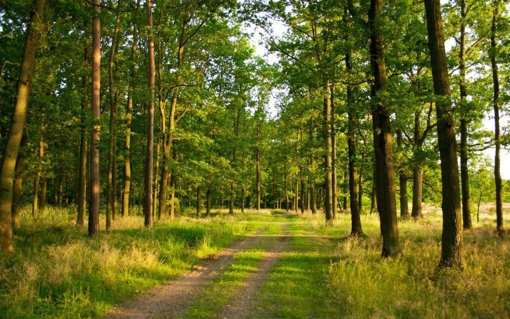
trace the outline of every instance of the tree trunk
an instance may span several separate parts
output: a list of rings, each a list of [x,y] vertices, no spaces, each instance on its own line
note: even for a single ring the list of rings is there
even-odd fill
[[[93,5],[93,11],[92,34],[93,39],[92,44],[93,49],[92,56],[92,102],[93,126],[91,131],[90,154],[90,184],[89,182],[90,191],[88,230],[89,237],[97,234],[99,230],[100,189],[100,156],[99,152],[100,112],[100,64],[101,54],[100,31],[100,20],[99,16],[100,8],[100,0],[94,0]]]
[[[108,75],[109,75],[109,89],[110,111],[109,134],[108,157],[107,189],[107,200],[106,223],[106,230],[110,230],[112,226],[112,218],[113,220],[116,193],[116,180],[114,177],[116,169],[115,161],[116,153],[116,124],[118,97],[118,90],[114,83],[116,77],[118,76],[115,64],[116,64],[116,56],[118,49],[118,45],[120,17],[121,8],[122,4],[122,0],[118,0],[117,7],[116,20],[112,40],[112,44],[110,49]]]
[[[493,108],[494,116],[495,134],[494,138],[495,142],[494,169],[496,200],[496,218],[497,226],[496,230],[499,236],[504,236],[504,224],[502,204],[502,189],[501,166],[500,154],[501,152],[501,140],[500,117],[500,107],[501,107],[499,78],[498,71],[498,66],[496,57],[497,41],[496,35],[498,23],[499,1],[496,1],[493,10],[493,14],[491,30],[491,49],[490,51],[493,83]]]
[[[409,219],[408,201],[407,182],[407,176],[402,166],[399,171],[400,201],[400,205],[401,217],[403,221]],[[403,148],[403,141],[402,130],[398,128],[397,133],[397,144],[400,150]]]
[[[87,111],[87,103],[85,98],[83,98],[82,103],[81,110],[82,112],[80,122],[81,120],[80,151],[78,169],[78,183],[77,206],[77,215],[76,226],[81,229],[83,229],[85,225],[85,221],[84,221],[86,210],[86,196],[87,192],[86,188],[87,172],[87,129],[85,124],[86,120],[85,112]],[[89,65],[88,60],[88,42],[87,40],[85,52],[86,67],[90,66]],[[87,92],[86,85],[86,81],[84,78],[83,83],[83,88],[84,92]]]
[[[35,56],[41,34],[44,29],[37,25],[42,22],[46,0],[34,0],[32,6],[30,21],[29,21],[27,33],[17,86],[17,99],[7,139],[2,158],[2,162],[0,172],[0,252],[9,253],[14,251],[12,241],[13,237],[12,226],[12,208],[13,186],[15,172],[15,168],[27,115],[27,106],[35,68]]]
[[[39,212],[39,195],[40,183],[42,172],[42,164],[44,156],[44,141],[43,137],[44,129],[44,125],[41,125],[39,144],[38,156],[39,158],[38,168],[34,180],[34,188],[32,208],[32,217],[35,218]]]
[[[210,217],[211,209],[211,202],[212,192],[211,185],[209,185],[209,186],[206,193],[206,213],[205,218]]]
[[[354,98],[351,85],[347,85],[348,130],[347,138],[348,148],[348,162],[349,184],[349,192],[351,219],[351,232],[350,236],[355,237],[363,236],[363,233],[361,221],[361,213],[359,205],[358,170],[356,164],[356,126],[357,118],[353,104]],[[346,54],[345,59],[346,68],[348,71],[352,71],[352,67],[350,59],[350,54]]]
[[[324,98],[323,121],[323,132],[325,144],[324,166],[325,170],[324,189],[325,194],[324,199],[324,208],[325,218],[326,224],[331,224],[334,218],[333,213],[333,177],[332,154],[331,124],[332,115],[332,111],[331,100],[328,96]],[[330,82],[326,83],[325,91],[329,96],[329,83]]]
[[[199,187],[197,187],[197,191],[196,196],[197,196],[196,207],[196,215],[198,216],[200,215],[201,207],[201,188]]]
[[[48,185],[47,179],[44,179],[42,182],[42,186],[40,194],[40,213],[43,214],[44,214],[46,210],[47,198],[47,183]]]
[[[149,53],[149,83],[148,87],[150,92],[148,114],[146,157],[145,163],[144,196],[144,225],[149,228],[153,226],[153,202],[152,204],[153,196],[153,172],[154,164],[153,166],[154,156],[153,157],[154,149],[154,111],[155,89],[155,67],[154,44],[152,33],[153,31],[152,8],[151,0],[147,0],[147,17],[149,37],[148,39]]]
[[[25,150],[22,149],[18,154],[18,158],[16,163],[15,174],[15,179],[13,189],[12,219],[12,225],[13,229],[18,229],[21,225],[20,215],[22,203],[21,204],[22,194],[22,188],[26,161],[25,160]],[[24,148],[27,142],[27,137],[24,135],[21,142],[21,148]]]
[[[468,159],[468,118],[467,120],[469,110],[466,107],[467,98],[466,77],[466,50],[465,46],[466,32],[466,17],[467,13],[465,0],[460,0],[461,12],[460,44],[459,59],[459,81],[461,106],[467,109],[462,114],[460,125],[461,135],[460,144],[461,180],[462,202],[463,228],[466,230],[472,229],[470,195],[469,182]]]
[[[380,215],[381,233],[383,238],[382,257],[394,257],[401,254],[398,230],[396,208],[396,197],[395,193],[392,132],[390,125],[390,114],[385,99],[384,94],[387,89],[387,79],[379,17],[383,8],[383,0],[371,0],[371,8],[369,16],[370,21],[371,33],[370,54],[371,52],[371,67],[374,78],[374,83],[372,87],[372,109],[375,161],[375,171],[376,197]]]
[[[462,267],[462,233],[458,168],[457,157],[457,149],[449,79],[445,49],[440,4],[440,0],[425,0],[425,6],[430,53],[434,88],[434,92],[437,98],[436,103],[436,109],[438,140],[441,164],[442,197],[443,222],[441,259],[438,267]]]
[[[131,48],[131,53],[130,60],[131,62],[130,79],[128,90],[128,97],[126,109],[126,125],[124,149],[124,183],[122,201],[122,216],[126,218],[129,214],[131,187],[131,127],[132,123],[133,101],[134,89],[136,82],[136,57],[138,37],[138,29],[136,23],[137,19],[136,19],[140,4],[140,0],[137,0],[137,4],[133,16],[133,42]]]
[[[336,106],[334,102],[334,84],[328,85],[329,92],[329,96],[331,108],[331,118],[330,122],[331,130],[331,169],[332,175],[331,186],[332,190],[331,195],[332,196],[331,203],[332,204],[331,208],[332,218],[336,219],[338,207],[338,194],[337,196],[338,179],[336,165],[337,156],[336,133],[336,126],[335,122],[336,116]]]

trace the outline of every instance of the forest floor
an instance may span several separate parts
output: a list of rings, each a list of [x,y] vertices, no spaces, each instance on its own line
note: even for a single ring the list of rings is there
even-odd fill
[[[495,213],[490,205],[481,205],[479,222],[473,215],[473,229],[464,233],[464,270],[437,269],[441,254],[442,213],[438,206],[425,205],[423,220],[399,220],[400,243],[403,255],[394,259],[381,259],[381,243],[379,219],[376,214],[362,214],[364,237],[350,238],[350,214],[340,212],[332,225],[325,226],[324,215],[267,210],[230,214],[224,211],[215,211],[210,218],[189,213],[172,220],[159,220],[152,229],[143,228],[143,216],[137,215],[117,220],[114,229],[91,238],[74,226],[75,214],[62,210],[49,211],[45,219],[31,220],[29,209],[25,213],[25,227],[16,231],[16,250],[15,255],[0,257],[0,319],[147,318],[218,318],[222,319],[277,318],[378,318],[510,318],[510,236],[501,239],[495,233]],[[510,225],[510,206],[505,205],[505,225]]]
[[[273,213],[272,228],[266,227],[260,229],[257,233],[235,242],[229,247],[219,253],[204,260],[204,263],[193,270],[163,285],[156,287],[146,294],[127,301],[114,308],[106,315],[105,319],[136,318],[197,318],[201,317],[218,318],[272,318],[271,313],[263,307],[261,297],[261,287],[269,279],[270,273],[279,262],[283,254],[291,252],[289,226],[293,215],[278,213]],[[259,255],[248,275],[241,274],[241,280],[234,275],[229,278],[228,272],[239,272],[235,268],[242,264],[242,255]],[[216,298],[214,306],[209,303],[211,298],[208,293],[215,293],[219,282],[228,289],[233,288],[226,298]],[[200,309],[201,302],[208,309]]]

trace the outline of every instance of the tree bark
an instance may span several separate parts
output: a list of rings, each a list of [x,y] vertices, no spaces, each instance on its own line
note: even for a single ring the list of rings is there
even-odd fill
[[[148,112],[147,139],[145,167],[144,192],[144,225],[147,227],[153,227],[153,202],[152,204],[153,196],[153,190],[154,146],[154,111],[155,89],[155,60],[154,51],[153,30],[152,7],[151,0],[147,0],[147,19],[149,36],[148,40],[149,52],[149,82],[148,87],[150,92]]]
[[[331,195],[332,196],[331,203],[331,211],[333,219],[336,219],[338,207],[338,194],[337,196],[338,179],[336,165],[337,156],[336,127],[335,121],[336,117],[336,106],[334,102],[334,83],[328,86],[329,92],[329,96],[331,108],[331,119],[330,123],[331,129],[331,167],[332,175],[331,186],[332,190]]]
[[[361,221],[361,214],[359,202],[358,171],[356,163],[356,127],[357,118],[354,107],[354,98],[351,85],[347,85],[347,90],[348,125],[347,144],[348,142],[348,162],[349,184],[349,195],[351,218],[351,237],[356,237],[363,236],[363,233]],[[345,59],[346,68],[348,71],[352,71],[352,67],[350,59],[350,54],[346,54]]]
[[[493,9],[493,13],[491,29],[491,49],[490,53],[491,61],[493,84],[493,106],[494,118],[495,134],[494,138],[495,144],[494,167],[495,188],[496,196],[496,230],[499,236],[504,236],[504,224],[502,204],[502,193],[501,162],[500,156],[501,150],[501,140],[500,117],[501,100],[500,99],[500,90],[497,59],[497,32],[499,9],[499,1],[496,1]]]
[[[18,154],[18,158],[16,163],[15,174],[15,179],[13,189],[12,219],[12,225],[13,229],[17,229],[21,227],[21,215],[20,217],[22,202],[21,204],[22,196],[22,188],[26,162],[25,150],[21,149]],[[27,137],[24,135],[21,142],[21,148],[25,148]]]
[[[325,91],[328,96],[324,98],[323,121],[323,132],[325,144],[325,148],[324,163],[325,166],[324,189],[325,194],[324,199],[324,206],[325,218],[326,224],[331,224],[334,218],[333,213],[333,183],[332,147],[331,130],[332,111],[331,100],[329,97],[329,82],[327,82],[325,86]]]
[[[17,98],[4,152],[2,158],[2,163],[0,171],[0,252],[9,253],[14,251],[12,240],[13,239],[12,224],[12,208],[13,184],[15,173],[15,168],[27,115],[27,106],[35,68],[35,56],[41,34],[44,29],[39,25],[43,20],[44,9],[47,2],[46,0],[34,0],[32,6],[30,21],[29,21],[27,33],[17,86]]]
[[[466,77],[466,47],[465,43],[466,37],[466,22],[465,20],[467,15],[466,2],[465,0],[460,0],[461,12],[460,42],[459,59],[459,81],[461,106],[466,109],[463,113],[461,118],[460,125],[461,136],[460,143],[461,180],[462,202],[463,228],[466,230],[472,229],[470,195],[469,182],[468,159],[468,113],[469,111],[466,107],[467,98]]]
[[[455,123],[453,117],[450,86],[445,49],[441,13],[440,0],[425,0],[425,8],[427,23],[428,39],[431,61],[434,89],[436,97],[436,109],[438,140],[441,164],[442,196],[443,223],[442,240],[442,249],[439,267],[462,267],[462,245],[463,237],[462,233],[459,183],[457,155],[457,146],[455,134]]]
[[[406,174],[403,169],[403,166],[399,171],[400,201],[400,207],[401,217],[403,221],[409,219],[408,199],[407,184],[407,178]],[[397,133],[397,144],[400,150],[403,148],[403,141],[402,130],[398,128]]]
[[[116,200],[116,180],[115,176],[116,168],[116,163],[115,159],[116,155],[116,127],[118,103],[118,90],[114,83],[117,71],[115,66],[116,62],[116,56],[118,49],[118,44],[120,17],[121,8],[122,4],[122,0],[118,0],[117,7],[116,20],[112,40],[112,44],[110,49],[108,75],[109,75],[109,93],[110,111],[109,134],[108,157],[107,190],[107,200],[106,223],[106,230],[110,230],[112,226],[112,220],[115,213],[114,209]]]
[[[211,210],[211,206],[212,190],[212,185],[209,185],[207,189],[206,196],[206,213],[205,218],[210,217]]]
[[[39,161],[37,171],[34,180],[33,200],[32,205],[32,217],[35,218],[39,212],[39,203],[40,185],[42,173],[43,166],[44,152],[44,144],[45,146],[44,139],[43,135],[46,127],[42,123],[40,133],[41,135],[39,140],[38,161]]]
[[[130,79],[128,91],[128,97],[126,109],[126,125],[124,151],[124,183],[122,201],[122,216],[126,218],[129,214],[131,187],[131,127],[132,123],[133,101],[134,89],[136,82],[135,78],[136,76],[136,57],[138,37],[138,28],[136,24],[137,13],[140,6],[140,0],[137,0],[137,5],[133,17],[133,42],[131,48],[131,53],[130,60],[131,62]]]
[[[92,103],[93,125],[91,132],[90,153],[90,181],[89,185],[90,189],[88,231],[89,236],[95,236],[99,231],[100,188],[100,159],[99,148],[100,126],[100,64],[101,54],[100,31],[100,0],[94,0],[93,5],[92,36],[92,91]]]
[[[371,33],[370,54],[371,52],[371,65],[374,81],[372,88],[372,109],[375,161],[375,178],[377,203],[380,216],[381,233],[383,238],[382,257],[395,257],[401,254],[398,230],[396,208],[396,197],[395,192],[392,133],[390,125],[390,117],[385,96],[387,89],[387,81],[386,68],[384,58],[383,46],[379,16],[383,8],[383,0],[371,0],[371,8],[369,16],[370,21]]]
[[[416,166],[413,170],[413,201],[411,217],[415,219],[419,219],[423,218],[422,211],[422,198],[423,174],[424,170],[422,166]]]

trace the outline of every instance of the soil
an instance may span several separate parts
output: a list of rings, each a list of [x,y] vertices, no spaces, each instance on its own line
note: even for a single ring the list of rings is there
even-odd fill
[[[174,280],[155,288],[148,293],[123,303],[112,310],[106,315],[105,319],[134,318],[138,319],[153,318],[182,318],[190,308],[201,296],[208,285],[228,268],[232,262],[234,254],[255,246],[260,242],[266,229],[262,229],[258,233],[236,242],[213,258],[206,260],[203,264],[192,271],[179,277]],[[276,265],[282,254],[287,249],[289,235],[286,231],[287,224],[282,224],[282,231],[283,235],[275,237],[275,242],[265,254],[265,258],[261,262],[257,271],[248,278],[235,294],[236,298],[230,300],[223,310],[216,314],[215,318],[265,318],[263,309],[257,308],[257,293],[262,284],[269,276],[270,270]]]

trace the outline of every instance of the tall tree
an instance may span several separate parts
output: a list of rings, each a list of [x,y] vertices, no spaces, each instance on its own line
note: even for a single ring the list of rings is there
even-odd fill
[[[144,203],[144,214],[145,218],[144,225],[147,227],[152,227],[153,223],[153,186],[154,136],[154,111],[155,89],[155,60],[154,51],[153,28],[152,7],[151,0],[147,0],[147,20],[149,36],[148,41],[149,53],[148,51],[149,65],[149,100],[148,113],[147,136],[145,167],[145,175],[144,184],[145,188]]]
[[[27,111],[27,106],[35,68],[35,57],[40,38],[44,29],[41,24],[43,21],[44,9],[48,0],[34,0],[32,4],[31,15],[28,25],[26,40],[23,52],[23,58],[20,67],[20,72],[18,80],[17,95],[17,99],[13,115],[11,122],[6,145],[2,157],[2,163],[0,171],[0,252],[8,253],[14,250],[12,242],[12,211],[13,185],[15,173],[15,169],[26,119]]]
[[[137,67],[136,63],[137,59],[137,50],[138,34],[137,17],[140,6],[140,0],[137,0],[136,6],[133,12],[132,24],[133,36],[133,41],[131,46],[130,61],[131,64],[130,69],[127,103],[126,108],[126,118],[125,123],[126,127],[124,149],[124,174],[123,178],[124,180],[122,202],[122,216],[125,217],[129,215],[130,199],[132,185],[131,182],[132,177],[131,166],[131,130],[133,114],[134,90],[136,83],[136,73]]]
[[[460,205],[459,174],[457,159],[457,144],[455,134],[455,124],[453,116],[447,59],[445,49],[440,0],[425,0],[425,10],[427,23],[428,39],[431,61],[436,108],[438,140],[441,163],[442,198],[443,222],[441,258],[438,267],[462,267],[462,245],[463,237],[461,224],[462,220]]]
[[[120,22],[122,5],[122,0],[119,0],[117,4],[117,9],[114,30],[112,37],[109,58],[108,69],[109,91],[110,113],[109,133],[108,156],[107,190],[107,202],[106,225],[106,230],[110,230],[112,226],[112,219],[115,219],[117,204],[117,181],[116,174],[117,168],[116,164],[117,132],[117,117],[119,94],[119,89],[115,83],[118,78],[117,52],[119,45]]]
[[[94,0],[92,7],[93,14],[92,15],[92,74],[91,105],[93,120],[93,125],[91,130],[90,151],[90,170],[89,168],[90,180],[89,184],[90,192],[88,230],[89,236],[95,236],[99,231],[100,188],[100,155],[99,151],[100,119],[100,72],[101,52],[100,33],[101,29],[100,18],[100,0]]]
[[[380,222],[383,239],[382,257],[394,257],[401,254],[397,224],[396,203],[394,176],[393,150],[392,133],[390,125],[390,115],[386,99],[387,89],[387,80],[386,67],[384,57],[382,34],[382,19],[380,19],[383,7],[383,0],[371,0],[371,6],[369,14],[369,23],[371,32],[370,53],[370,60],[374,82],[372,86],[372,112],[375,158],[375,179],[377,203],[381,221]]]
[[[501,104],[498,62],[497,59],[497,51],[498,47],[497,42],[497,36],[498,20],[500,1],[496,0],[493,3],[493,10],[490,41],[491,41],[490,53],[493,85],[493,97],[494,127],[495,154],[494,157],[494,174],[496,198],[496,230],[499,236],[503,236],[504,232],[504,228],[502,202],[502,193],[501,162],[501,143],[500,112]]]

